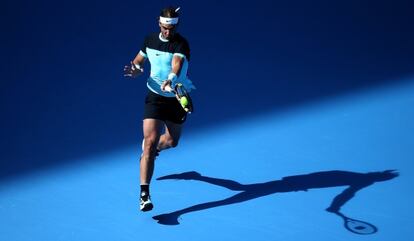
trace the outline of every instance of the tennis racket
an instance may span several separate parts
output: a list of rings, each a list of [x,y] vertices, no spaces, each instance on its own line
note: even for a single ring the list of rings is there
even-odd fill
[[[165,90],[171,92],[175,94],[176,98],[184,110],[188,113],[192,113],[193,111],[193,107],[192,100],[190,96],[183,85],[181,83],[177,83],[174,89],[169,85],[168,84],[165,88]]]

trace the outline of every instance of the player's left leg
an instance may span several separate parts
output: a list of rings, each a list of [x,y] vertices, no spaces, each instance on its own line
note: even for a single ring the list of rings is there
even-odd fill
[[[156,147],[162,130],[163,122],[159,120],[147,118],[143,122],[143,131],[144,135],[143,148],[143,152],[141,156],[140,163],[140,185],[141,189],[140,196],[140,211],[150,211],[153,207],[150,197],[149,187],[150,183],[154,170],[154,164],[156,153]]]
[[[176,147],[178,144],[181,135],[182,129],[182,124],[178,124],[170,121],[165,121],[165,132],[160,138],[158,143],[157,150],[160,151],[170,148]]]

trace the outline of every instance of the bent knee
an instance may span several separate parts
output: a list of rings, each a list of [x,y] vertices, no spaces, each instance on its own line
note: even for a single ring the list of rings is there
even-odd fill
[[[147,137],[145,139],[144,137],[143,148],[144,153],[152,154],[153,153],[156,151],[157,143],[157,138]]]

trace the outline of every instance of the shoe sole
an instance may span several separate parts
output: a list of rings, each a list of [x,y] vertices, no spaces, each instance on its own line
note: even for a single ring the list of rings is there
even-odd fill
[[[145,206],[140,209],[140,210],[144,212],[145,212],[149,211],[153,209],[153,204],[151,203],[145,205],[143,205]]]

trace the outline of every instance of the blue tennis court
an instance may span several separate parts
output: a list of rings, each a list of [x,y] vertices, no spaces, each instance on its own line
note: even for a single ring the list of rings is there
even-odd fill
[[[148,22],[164,3],[141,4],[130,1],[124,7],[112,2],[99,5],[88,3],[79,11],[80,2],[59,6],[60,15],[53,13],[54,5],[31,5],[17,12],[9,12],[4,18],[34,20],[27,28],[30,44],[24,46],[23,34],[9,29],[10,48],[4,53],[15,56],[3,66],[16,71],[20,57],[29,52],[34,64],[27,66],[27,77],[18,71],[6,72],[2,90],[2,145],[0,189],[0,240],[20,241],[95,240],[275,240],[292,241],[303,240],[350,241],[354,240],[413,241],[414,210],[412,206],[414,195],[410,190],[414,177],[412,161],[414,157],[414,61],[413,34],[408,31],[412,17],[407,8],[411,4],[401,1],[389,8],[386,4],[338,3],[327,6],[318,0],[311,6],[303,1],[297,4],[259,1],[252,6],[223,3],[211,9],[212,23],[206,20],[194,21],[201,9],[197,4],[180,1],[187,22],[180,26],[192,42],[193,59],[190,68],[197,89],[194,93],[195,111],[188,118],[179,147],[163,151],[157,159],[150,192],[155,208],[146,214],[139,211],[139,158],[142,138],[140,117],[145,89],[144,79],[130,81],[120,78],[124,66],[139,47],[144,33],[128,32],[126,24],[133,20]],[[250,11],[250,21],[245,25],[230,25],[225,20]],[[269,35],[264,20],[270,21],[276,32]],[[66,31],[53,32],[55,25],[62,24]],[[202,32],[211,24],[216,26],[206,35]],[[146,14],[134,16],[139,5]],[[66,46],[66,58],[61,58],[61,46]],[[272,49],[267,46],[269,37],[274,39]],[[149,22],[142,31],[154,30]],[[9,4],[8,11],[20,4]],[[246,27],[251,35],[244,38]],[[71,72],[61,66],[72,66]]]
[[[187,132],[179,148],[161,154],[157,161],[155,176],[160,180],[154,180],[152,193],[155,209],[148,213],[139,213],[138,208],[138,167],[136,146],[89,157],[83,164],[55,168],[2,183],[0,194],[2,240],[86,240],[90,239],[111,240],[133,240],[147,236],[156,240],[179,239],[219,240],[237,237],[243,240],[303,240],[311,236],[319,240],[360,240],[362,236],[346,229],[342,217],[325,210],[331,205],[345,215],[374,225],[377,232],[371,234],[377,240],[410,240],[414,237],[411,230],[414,214],[412,207],[413,194],[409,190],[413,180],[411,160],[413,156],[413,128],[414,80],[405,85],[367,91],[304,106],[281,113],[269,113],[195,131]],[[346,189],[353,194],[340,196]]]

